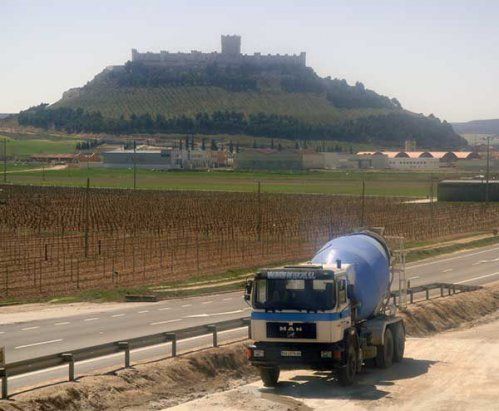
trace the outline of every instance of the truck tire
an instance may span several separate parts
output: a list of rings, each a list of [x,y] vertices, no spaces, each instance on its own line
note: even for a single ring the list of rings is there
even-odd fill
[[[346,363],[342,368],[338,370],[337,375],[338,380],[341,386],[346,386],[351,385],[354,383],[357,370],[357,356],[355,348],[353,343],[349,343],[348,346],[346,356]]]
[[[278,367],[268,368],[260,367],[260,375],[263,383],[265,387],[274,387],[277,385],[280,373],[280,369]]]
[[[405,347],[405,330],[402,322],[398,322],[393,326],[392,330],[394,337],[394,347],[393,362],[398,362],[402,361],[404,355]]]
[[[377,346],[376,367],[384,369],[388,368],[392,365],[394,354],[394,341],[392,331],[387,326],[384,335],[384,345]]]

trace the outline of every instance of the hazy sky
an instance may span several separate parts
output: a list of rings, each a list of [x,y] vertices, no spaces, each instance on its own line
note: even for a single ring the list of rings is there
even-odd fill
[[[404,107],[414,112],[431,113],[449,121],[465,121],[473,119],[499,118],[499,0],[344,0],[302,0],[205,0],[201,1],[139,0],[0,0],[0,112],[15,112],[43,102],[55,102],[67,88],[83,85],[108,65],[122,64],[130,58],[130,48],[136,48],[140,51],[188,51],[194,49],[204,51],[219,50],[220,33],[242,35],[242,52],[283,53],[307,51],[307,61],[320,75],[344,78],[350,83],[361,81],[368,87],[382,94],[398,98]]]

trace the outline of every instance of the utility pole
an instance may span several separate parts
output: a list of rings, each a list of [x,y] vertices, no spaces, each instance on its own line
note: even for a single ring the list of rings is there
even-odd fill
[[[487,148],[486,169],[486,177],[485,198],[485,202],[487,206],[489,202],[489,189],[490,169],[490,142],[491,136],[487,136]]]
[[[134,139],[133,144],[133,153],[134,151],[133,160],[133,188],[135,191],[136,187],[136,142]]]
[[[364,223],[365,205],[365,181],[366,180],[362,179],[362,194],[361,213],[361,217],[360,226],[363,227],[364,227]]]
[[[86,189],[85,194],[85,210],[84,243],[84,255],[86,259],[88,257],[89,245],[89,197],[90,179],[87,177]]]
[[[3,182],[6,183],[7,181],[7,140],[8,139],[4,138],[3,151],[3,158],[4,162],[3,173]]]
[[[433,175],[434,174],[430,174],[429,180],[430,179],[429,196],[430,204],[434,203],[433,202],[434,192]]]
[[[258,241],[261,241],[261,226],[262,222],[261,195],[261,183],[262,182],[258,181],[257,197],[258,205],[257,224],[257,237]]]

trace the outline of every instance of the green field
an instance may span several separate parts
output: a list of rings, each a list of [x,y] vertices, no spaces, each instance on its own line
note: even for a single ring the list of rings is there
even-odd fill
[[[349,194],[359,196],[362,192],[362,180],[365,180],[366,195],[427,197],[430,192],[430,173],[374,171],[365,172],[355,171],[291,172],[250,172],[228,171],[157,171],[137,169],[137,188],[142,189],[242,191],[256,191],[258,180],[264,192],[283,193]],[[84,187],[88,176],[92,187],[133,188],[133,169],[69,168],[64,170],[49,170],[24,173],[12,173],[8,175],[8,182],[15,184],[24,184]],[[456,178],[460,174],[454,173],[435,173],[434,177],[440,179],[451,177]]]
[[[3,149],[4,139],[7,140],[6,148],[7,148],[7,157],[26,158],[38,154],[61,154],[74,153],[76,148],[76,144],[78,141],[73,138],[61,139],[63,138],[40,138],[37,136],[33,136],[25,135],[13,137],[2,134],[0,134],[0,156],[3,156]]]

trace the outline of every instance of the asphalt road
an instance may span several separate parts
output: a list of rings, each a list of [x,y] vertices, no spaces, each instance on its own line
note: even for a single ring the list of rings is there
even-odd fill
[[[131,303],[122,309],[34,321],[0,325],[0,345],[5,346],[7,363],[60,352],[69,352],[74,349],[151,334],[175,330],[192,326],[248,316],[249,308],[243,300],[241,292],[235,292],[215,295],[163,301],[146,305],[135,306]],[[435,258],[406,265],[406,276],[413,286],[437,281],[479,285],[499,280],[499,246],[491,246],[483,248]],[[38,372],[26,377],[19,377],[16,385],[23,386],[22,379],[26,379],[24,385],[35,383],[35,379],[41,380],[47,377]],[[97,360],[87,362],[86,371],[101,369],[105,365]],[[140,359],[159,354],[153,349],[141,349]],[[121,364],[122,360],[118,355],[106,360],[105,366]],[[194,348],[194,343],[189,343],[189,349]],[[240,330],[240,336],[244,335],[244,331]],[[61,371],[60,376],[67,375]],[[161,353],[165,348],[159,348]]]

